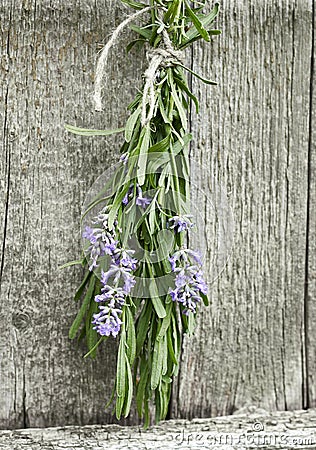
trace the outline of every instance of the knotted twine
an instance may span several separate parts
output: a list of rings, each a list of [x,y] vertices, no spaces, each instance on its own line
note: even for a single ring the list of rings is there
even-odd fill
[[[149,65],[144,74],[145,83],[143,93],[142,101],[141,122],[142,126],[148,124],[154,115],[156,101],[155,96],[155,89],[154,85],[157,74],[160,67],[168,67],[183,63],[182,51],[175,50],[168,34],[164,26],[161,31],[164,47],[154,48],[147,52],[147,58],[149,61]],[[109,52],[111,48],[117,41],[120,33],[126,26],[136,18],[146,12],[150,11],[154,7],[150,6],[136,12],[123,21],[114,31],[111,37],[103,49],[98,61],[96,71],[94,95],[95,106],[95,110],[102,111],[102,84],[108,59]],[[158,18],[163,24],[163,17],[161,9],[158,9]],[[148,114],[147,111],[147,105],[149,105]]]

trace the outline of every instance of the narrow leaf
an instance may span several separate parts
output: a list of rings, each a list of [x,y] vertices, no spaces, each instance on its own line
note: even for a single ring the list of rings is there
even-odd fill
[[[141,108],[141,104],[130,116],[127,121],[125,129],[125,138],[126,142],[130,142],[130,141],[132,137],[135,126],[135,125],[140,114]]]
[[[203,38],[205,40],[208,42],[210,41],[210,37],[207,31],[204,27],[202,23],[191,8],[187,0],[184,0],[184,1],[188,14],[197,30]]]
[[[58,267],[58,269],[61,269],[59,270],[75,265],[83,265],[84,261],[84,259],[80,260],[77,260],[68,262],[63,265]]]
[[[95,276],[93,276],[90,281],[89,286],[89,287],[85,296],[81,307],[77,314],[77,315],[69,331],[69,338],[73,340],[77,333],[85,314],[89,307],[92,299],[95,285]]]
[[[70,132],[74,134],[86,136],[94,136],[101,135],[106,136],[114,134],[123,132],[126,128],[121,128],[110,130],[102,130],[88,129],[77,127],[67,124],[65,124],[65,129]]]
[[[126,368],[127,380],[127,394],[123,410],[123,414],[125,418],[127,417],[130,411],[131,404],[133,395],[133,381],[131,369],[129,360],[126,354],[125,355]]]
[[[144,129],[139,152],[138,164],[137,173],[137,178],[140,186],[144,185],[146,174],[147,152],[149,147],[150,137],[150,128],[148,124]]]

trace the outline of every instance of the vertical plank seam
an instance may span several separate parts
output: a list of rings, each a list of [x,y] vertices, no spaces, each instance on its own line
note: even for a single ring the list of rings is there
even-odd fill
[[[314,67],[315,61],[314,57],[315,45],[314,41],[315,39],[315,2],[312,0],[312,29],[311,58],[310,72],[309,113],[309,131],[308,144],[307,167],[307,200],[306,209],[307,207],[306,216],[306,236],[305,259],[305,274],[304,297],[304,341],[305,363],[305,383],[303,386],[303,408],[307,410],[310,406],[309,385],[309,361],[308,357],[309,353],[308,344],[308,329],[309,317],[308,298],[309,258],[309,232],[310,222],[311,192],[311,170],[312,140],[312,125],[313,117],[312,119],[313,107],[313,85]]]
[[[3,132],[4,138],[3,140],[5,148],[6,157],[7,179],[7,186],[5,196],[4,219],[3,234],[2,249],[0,271],[0,291],[1,289],[1,284],[3,275],[5,255],[6,241],[7,230],[8,214],[9,201],[10,189],[10,169],[11,157],[8,142],[7,118],[8,110],[8,102],[9,88],[8,85],[5,93],[4,110],[4,119]]]
[[[1,288],[3,274],[5,254],[7,227],[8,214],[10,183],[10,163],[11,157],[9,149],[8,140],[8,129],[7,131],[8,123],[7,125],[8,107],[9,86],[7,83],[6,94],[5,92],[4,111],[3,136],[3,141],[5,149],[6,155],[7,181],[7,187],[5,195],[4,220],[3,238],[2,247],[1,261],[0,268],[0,292]],[[6,46],[6,51],[9,62],[10,59],[10,36],[12,16],[12,8],[9,14],[9,23],[7,39]]]

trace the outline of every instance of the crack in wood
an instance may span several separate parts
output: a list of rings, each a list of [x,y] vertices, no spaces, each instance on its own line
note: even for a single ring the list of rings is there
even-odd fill
[[[309,332],[314,328],[309,326],[310,321],[309,310],[309,255],[310,242],[311,214],[312,203],[311,203],[312,163],[312,151],[315,144],[312,139],[313,137],[313,108],[316,106],[313,101],[314,89],[313,85],[315,73],[315,10],[315,3],[313,0],[312,15],[312,32],[310,76],[309,118],[309,137],[308,144],[307,167],[307,179],[306,230],[305,266],[304,308],[304,342],[305,364],[305,371],[303,391],[303,407],[307,409],[311,406],[310,394],[309,377],[310,373],[309,366],[310,361],[309,359],[310,353],[308,345],[309,343]]]

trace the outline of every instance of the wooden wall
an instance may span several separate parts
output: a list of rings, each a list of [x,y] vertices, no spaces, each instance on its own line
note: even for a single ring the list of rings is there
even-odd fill
[[[201,114],[192,113],[191,126],[194,137],[192,158],[203,170],[192,169],[196,187],[192,195],[206,222],[208,264],[205,269],[212,277],[215,251],[213,226],[209,219],[206,197],[198,194],[200,189],[214,196],[214,185],[225,188],[235,223],[234,231],[227,229],[219,251],[234,242],[227,265],[212,285],[212,305],[200,314],[195,337],[183,340],[183,355],[178,379],[174,384],[170,416],[185,418],[223,415],[250,404],[269,409],[298,409],[316,405],[315,360],[316,336],[314,323],[316,318],[315,202],[316,82],[313,66],[315,15],[313,0],[222,0],[218,26],[224,33],[210,44],[196,44],[186,58],[194,69],[218,81],[218,87],[206,86],[194,79],[192,83],[201,103]],[[116,160],[122,137],[83,138],[69,135],[63,129],[64,122],[94,128],[109,128],[124,125],[127,116],[126,107],[141,84],[146,61],[143,53],[126,56],[124,49],[132,34],[127,30],[109,61],[104,113],[94,111],[92,96],[95,64],[98,52],[113,30],[130,11],[118,1],[36,0],[0,0],[1,53],[0,74],[0,428],[13,428],[114,422],[111,412],[103,410],[114,383],[116,342],[112,340],[102,350],[97,361],[82,360],[85,349],[68,340],[68,329],[77,310],[71,298],[83,274],[78,267],[59,271],[58,266],[80,254],[79,218],[85,195],[93,181]],[[138,423],[133,412],[125,424]]]

